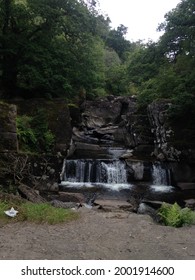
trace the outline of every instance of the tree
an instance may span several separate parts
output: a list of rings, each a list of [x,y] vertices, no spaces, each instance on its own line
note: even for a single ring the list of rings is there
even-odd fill
[[[160,31],[165,31],[164,36],[163,34],[160,41],[161,47],[165,53],[171,60],[175,60],[178,55],[182,54],[194,56],[195,54],[195,4],[194,0],[182,0],[177,6],[177,7],[165,15],[165,22],[160,25],[159,28]]]
[[[128,93],[128,86],[127,79],[126,66],[121,60],[116,52],[112,49],[110,49],[106,48],[105,51],[104,55],[105,59],[105,78],[106,78],[105,82],[106,90],[109,94],[118,95],[123,95]]]
[[[110,31],[107,38],[106,39],[106,44],[108,47],[113,49],[118,54],[121,59],[125,59],[125,53],[131,50],[131,45],[129,41],[125,39],[125,36],[127,32],[127,27],[121,24],[115,29],[110,30]]]
[[[5,92],[12,97],[17,88],[27,90],[37,94],[49,94],[53,96],[58,96],[63,94],[72,92],[80,87],[88,85],[89,89],[101,81],[100,66],[100,56],[101,50],[99,39],[94,34],[94,15],[88,10],[87,6],[83,1],[71,0],[67,1],[61,0],[0,0],[0,23],[2,27],[0,31],[0,53],[1,85]],[[103,74],[105,70],[101,70]],[[97,74],[91,74],[97,72]]]
[[[157,44],[153,42],[150,42],[146,44],[138,43],[137,44],[133,51],[129,53],[129,56],[127,62],[127,71],[129,78],[129,82],[134,84],[137,88],[141,87],[142,83],[143,83],[152,78],[158,73],[160,64],[162,63],[162,56],[161,56],[157,47]]]

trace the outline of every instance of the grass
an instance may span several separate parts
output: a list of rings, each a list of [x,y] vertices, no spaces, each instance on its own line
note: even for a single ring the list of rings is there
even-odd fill
[[[20,202],[16,202],[16,203],[8,201],[0,201],[0,220],[3,224],[11,222],[27,221],[37,223],[41,223],[56,224],[73,220],[78,218],[78,213],[76,213],[72,210],[70,209],[56,208],[47,203],[42,203]],[[18,214],[13,218],[7,216],[4,212],[5,211],[11,209],[9,208],[14,207],[14,209],[18,211]]]

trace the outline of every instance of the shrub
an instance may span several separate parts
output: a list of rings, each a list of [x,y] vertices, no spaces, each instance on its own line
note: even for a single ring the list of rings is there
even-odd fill
[[[195,212],[194,212],[188,208],[183,208],[183,209],[176,203],[175,203],[172,205],[165,203],[164,202],[158,211],[158,215],[159,214],[161,218],[163,223],[167,226],[180,227],[184,225],[189,225],[195,223]]]
[[[32,129],[31,125],[32,121],[32,117],[24,115],[22,116],[18,116],[16,121],[17,123],[17,135],[20,143],[23,150],[31,150],[35,149],[37,141],[36,135],[34,130]]]
[[[28,116],[24,115],[20,116],[17,117],[17,133],[19,141],[19,145],[21,150],[27,152],[47,152],[47,153],[51,152],[54,145],[55,140],[55,136],[54,135],[48,127],[48,123],[45,111],[39,109],[36,115],[32,117],[33,116]]]

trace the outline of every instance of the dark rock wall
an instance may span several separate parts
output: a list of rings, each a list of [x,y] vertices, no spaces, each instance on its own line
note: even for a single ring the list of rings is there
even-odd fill
[[[71,144],[68,155],[69,158],[114,158],[116,157],[126,159],[128,166],[128,161],[135,160],[149,162],[159,161],[169,163],[169,167],[173,178],[172,179],[175,184],[186,182],[191,184],[195,184],[194,172],[195,174],[195,151],[191,142],[178,147],[178,139],[180,140],[182,134],[185,134],[186,129],[185,122],[181,123],[172,123],[169,117],[169,113],[172,105],[169,100],[162,100],[156,101],[149,105],[145,111],[138,108],[136,99],[132,97],[114,97],[110,96],[103,99],[99,99],[95,101],[85,101],[82,106],[71,114],[73,130],[73,135]],[[133,171],[129,167],[129,176],[132,177]],[[139,161],[137,167],[134,163],[135,168],[138,168]]]
[[[66,156],[67,149],[69,148],[70,140],[71,140],[72,132],[71,122],[69,110],[66,102],[62,99],[49,100],[41,99],[30,99],[28,100],[14,100],[15,105],[16,104],[18,112],[18,115],[28,115],[32,116],[36,115],[38,110],[43,110],[46,114],[48,125],[51,131],[55,136],[55,144],[54,153],[60,153],[64,156]]]
[[[11,152],[17,152],[18,148],[17,133],[16,127],[16,123],[17,109],[15,105],[10,104],[0,103],[0,153]]]
[[[187,121],[185,123],[185,117],[178,119],[173,119],[170,114],[174,107],[169,100],[160,100],[154,102],[148,106],[148,115],[149,117],[151,130],[154,136],[154,150],[153,155],[159,160],[182,162],[191,163],[195,163],[195,126],[189,128]]]
[[[73,135],[71,148],[68,156],[79,158],[94,157],[94,153],[99,158],[109,158],[109,149],[123,149],[126,156],[132,154],[137,157],[149,157],[153,149],[153,136],[150,130],[149,121],[147,116],[147,112],[140,112],[137,107],[137,102],[135,98],[129,97],[112,97],[110,96],[103,99],[99,99],[95,101],[85,101],[80,108],[80,122],[77,116],[77,123],[73,114],[71,116],[73,120]]]
[[[94,101],[85,101],[79,108],[75,106],[68,106],[64,100],[60,99],[51,100],[47,101],[43,99],[21,100],[11,100],[16,105],[0,103],[0,152],[17,152],[18,148],[16,124],[16,118],[17,114],[36,115],[37,109],[42,108],[46,111],[49,127],[56,139],[54,155],[63,158],[67,156],[70,158],[88,158],[111,159],[118,158],[125,159],[127,163],[132,160],[138,161],[138,163],[133,165],[135,169],[140,168],[139,161],[146,162],[161,161],[168,162],[173,175],[173,180],[177,183],[181,184],[186,183],[195,184],[195,143],[192,141],[183,145],[178,146],[178,141],[186,131],[185,122],[172,124],[169,119],[168,113],[172,105],[168,100],[162,100],[156,101],[149,105],[147,110],[139,110],[136,98],[130,97],[117,97],[109,96],[106,98],[98,99]],[[129,168],[129,176],[131,176],[135,170]],[[195,135],[195,127],[193,131],[190,135]],[[144,171],[144,177],[148,176],[146,171]],[[145,170],[149,168],[145,162]]]
[[[175,161],[179,160],[181,153],[181,151],[177,150],[174,146],[174,142],[173,140],[174,136],[174,132],[172,128],[169,123],[168,116],[168,111],[172,104],[167,100],[163,100],[159,101],[156,101],[149,105],[148,108],[148,114],[150,121],[151,126],[151,130],[155,138],[154,145],[154,150],[153,154],[157,159],[162,160]]]

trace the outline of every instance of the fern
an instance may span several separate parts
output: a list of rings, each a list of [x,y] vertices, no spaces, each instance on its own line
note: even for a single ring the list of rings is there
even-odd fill
[[[165,203],[163,203],[158,212],[161,218],[163,223],[167,226],[180,227],[186,224],[191,224],[195,223],[195,212],[194,212],[188,208],[183,208],[183,209],[176,203],[175,203],[172,205]]]

